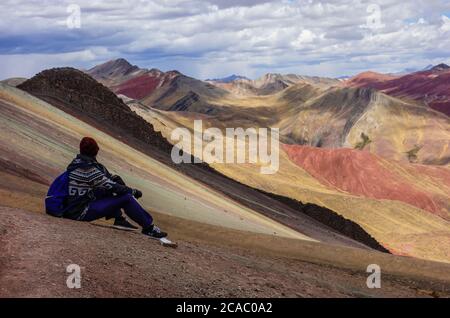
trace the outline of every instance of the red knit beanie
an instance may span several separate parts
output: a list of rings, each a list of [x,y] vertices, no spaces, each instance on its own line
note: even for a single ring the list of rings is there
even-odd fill
[[[89,137],[85,137],[81,140],[80,145],[80,154],[91,157],[96,157],[99,150],[99,147],[97,143],[93,138]]]

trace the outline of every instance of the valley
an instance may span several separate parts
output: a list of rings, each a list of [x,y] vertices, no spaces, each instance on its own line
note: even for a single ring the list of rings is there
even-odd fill
[[[101,144],[100,161],[145,193],[142,203],[181,245],[180,257],[194,257],[196,249],[202,246],[202,252],[231,260],[223,253],[235,253],[233,259],[250,249],[262,264],[303,268],[309,275],[316,271],[327,273],[333,281],[340,275],[354,271],[359,278],[350,280],[337,289],[321,282],[306,279],[310,296],[327,295],[368,295],[443,296],[450,278],[447,273],[450,260],[450,177],[449,158],[450,122],[448,117],[414,101],[392,96],[372,87],[353,87],[344,81],[300,76],[268,76],[258,82],[240,77],[229,83],[206,82],[187,77],[176,71],[166,72],[141,69],[120,58],[84,72],[69,68],[47,70],[28,80],[8,81],[0,84],[0,129],[2,133],[0,162],[2,210],[19,224],[23,218],[46,227],[52,226],[49,217],[43,215],[43,198],[50,182],[59,174],[76,154],[78,139],[89,134]],[[194,120],[201,120],[204,128],[218,128],[227,143],[226,127],[255,128],[276,127],[280,129],[279,167],[275,174],[261,174],[264,162],[258,157],[255,163],[223,163],[177,164],[172,161],[173,131],[181,127],[195,136]],[[364,270],[371,263],[380,264],[388,276],[389,288],[378,294],[361,287]],[[224,292],[230,295],[284,295],[276,288],[273,293],[230,292],[232,286],[224,286]],[[93,237],[97,235],[91,227],[64,221],[61,226],[81,229]],[[28,267],[20,253],[12,261],[0,260],[12,268],[15,263]],[[272,278],[286,287],[288,278],[281,271]],[[248,141],[233,146],[248,155]],[[92,285],[88,291],[96,295],[112,295],[97,290]],[[0,238],[9,240],[10,248],[19,248],[10,241],[11,234],[3,234]],[[256,261],[248,259],[234,264],[237,268]],[[133,266],[143,266],[139,257],[133,256]],[[103,234],[109,240],[115,240],[106,229]],[[244,82],[256,89],[240,89]],[[187,287],[195,295],[198,284]],[[12,271],[5,279],[17,280]],[[44,233],[35,233],[40,240],[45,240]],[[48,293],[32,289],[32,295]],[[201,295],[217,295],[206,289]],[[244,284],[249,278],[235,277]],[[248,265],[260,274],[261,268]],[[93,276],[99,284],[104,278]],[[62,292],[55,289],[47,295]],[[137,240],[134,236],[122,238]]]

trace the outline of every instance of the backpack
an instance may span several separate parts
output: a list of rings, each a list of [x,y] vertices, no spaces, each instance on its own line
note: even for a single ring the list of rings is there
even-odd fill
[[[53,216],[58,217],[62,217],[66,208],[66,201],[69,194],[69,173],[70,172],[66,171],[56,178],[51,185],[45,199],[45,203],[46,213]]]

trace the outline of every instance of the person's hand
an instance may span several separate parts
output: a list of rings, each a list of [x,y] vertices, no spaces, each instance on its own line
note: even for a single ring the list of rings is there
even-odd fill
[[[141,191],[137,189],[133,189],[132,191],[132,195],[137,199],[141,198],[142,196],[143,195]]]
[[[120,176],[116,175],[113,175],[111,178],[111,180],[121,185],[122,185],[126,186],[125,182],[123,180]]]

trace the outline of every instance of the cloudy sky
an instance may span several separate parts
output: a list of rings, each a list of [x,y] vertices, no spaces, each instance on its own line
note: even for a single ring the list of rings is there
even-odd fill
[[[96,64],[122,56],[138,66],[150,68],[155,67],[165,71],[174,69],[201,79],[226,76],[235,73],[254,78],[268,72],[294,73],[308,75],[333,76],[352,75],[368,69],[383,72],[395,72],[407,69],[420,69],[430,64],[445,62],[450,64],[450,0],[331,0],[327,1],[305,0],[280,0],[275,1],[253,0],[110,0],[106,1],[88,0],[55,1],[47,0],[1,0],[0,7],[0,79],[16,76],[29,77],[43,69],[58,66],[72,66],[80,68],[89,68]]]

